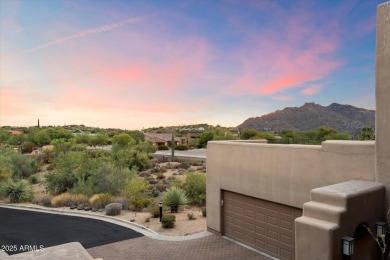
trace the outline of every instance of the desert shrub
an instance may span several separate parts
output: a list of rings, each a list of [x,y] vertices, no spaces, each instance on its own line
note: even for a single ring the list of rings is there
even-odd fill
[[[63,193],[59,195],[53,197],[51,201],[51,205],[54,207],[70,207],[68,206],[84,204],[88,201],[88,197],[82,194],[77,194]]]
[[[159,150],[169,150],[168,146],[164,145],[159,145],[157,149],[157,150],[161,151]]]
[[[28,187],[25,182],[21,181],[16,182],[10,181],[1,184],[0,189],[0,197],[2,197],[6,198],[12,203],[31,201],[33,197],[31,191]]]
[[[1,167],[0,165],[0,183],[3,182],[10,180],[10,179],[12,175],[12,170],[10,169],[5,168],[7,167]]]
[[[148,217],[145,219],[145,223],[151,222],[150,221],[150,217]]]
[[[98,209],[105,208],[105,206],[113,202],[113,197],[111,194],[105,193],[99,193],[101,194],[96,194],[92,196],[89,200],[89,205],[94,208]]]
[[[72,173],[71,172],[57,173],[49,172],[45,177],[45,182],[44,180],[46,190],[53,194],[60,194],[68,191],[74,187],[77,182],[77,180],[76,176]]]
[[[148,182],[142,178],[138,176],[133,176],[132,178],[125,183],[125,187],[122,191],[122,196],[123,196],[129,199],[130,204],[139,206],[138,203],[137,205],[138,201],[144,197],[144,192],[147,190],[148,186]]]
[[[34,175],[31,175],[28,179],[31,184],[37,184],[39,181],[38,176]]]
[[[167,214],[162,216],[162,227],[165,228],[173,228],[176,220],[176,217],[175,216],[170,214]]]
[[[166,185],[162,183],[157,183],[156,185],[155,183],[155,187],[158,191],[162,192],[167,190],[167,185]]]
[[[201,205],[199,206],[205,205],[206,197],[206,176],[204,173],[200,172],[190,172],[186,174],[184,182],[182,183],[180,187],[184,190],[187,196],[191,203],[192,204]]]
[[[142,172],[141,172],[138,174],[140,177],[147,178],[151,176],[150,172],[146,171]]]
[[[90,196],[94,194],[107,193],[114,195],[112,196],[120,195],[121,191],[125,188],[126,182],[132,178],[135,174],[135,170],[130,170],[126,168],[118,168],[113,165],[108,163],[108,164],[101,166],[97,167],[91,175],[88,171],[84,174],[80,173],[77,175],[78,179],[78,182],[72,190],[72,192],[77,193],[82,193]]]
[[[119,215],[121,212],[122,208],[122,204],[118,203],[112,203],[105,206],[105,211],[106,215],[108,215],[112,216]]]
[[[13,166],[13,176],[12,176],[14,180],[26,178],[28,177],[37,171],[38,167],[38,163],[34,160],[31,159],[25,155],[23,155],[16,153],[11,154],[11,158]]]
[[[188,146],[183,144],[178,144],[180,145],[176,145],[174,149],[176,150],[183,151],[188,150]]]
[[[139,211],[148,206],[153,200],[152,198],[141,198],[137,199],[137,200],[133,202],[133,207],[135,211]]]
[[[52,171],[50,170],[54,170],[55,166],[54,168],[54,164],[50,164],[47,168],[47,170]]]
[[[116,197],[112,202],[118,203],[122,204],[122,208],[123,210],[127,210],[129,207],[129,199],[128,199],[124,197]]]
[[[153,184],[151,185],[159,183],[159,181],[153,178],[149,178],[146,180],[150,183],[148,184]]]
[[[192,166],[190,164],[185,162],[186,163],[181,163],[180,166],[180,168],[184,169],[188,169]]]
[[[156,218],[159,217],[160,213],[159,204],[155,201],[154,201],[150,203],[148,207],[148,211],[152,216],[152,217]]]
[[[163,173],[158,173],[156,177],[158,179],[164,179],[165,177]]]
[[[194,220],[197,218],[195,218],[193,213],[188,213],[187,216],[189,220]]]
[[[151,185],[147,188],[149,189],[147,193],[148,195],[154,197],[159,197],[157,196],[161,193],[153,186]]]
[[[33,201],[31,202],[34,204],[35,204],[46,207],[50,207],[52,206],[51,204],[52,196],[47,194],[45,194],[45,195],[37,197],[34,197]]]
[[[182,205],[186,204],[188,200],[184,192],[184,191],[179,188],[175,187],[173,187],[169,189],[164,196],[163,201],[166,206],[170,206],[171,208],[171,212],[177,212],[180,205]]]
[[[203,218],[204,217],[208,216],[207,215],[207,212],[206,207],[202,207],[201,210]]]
[[[162,167],[159,169],[159,173],[164,173],[168,170],[167,169],[166,167]]]

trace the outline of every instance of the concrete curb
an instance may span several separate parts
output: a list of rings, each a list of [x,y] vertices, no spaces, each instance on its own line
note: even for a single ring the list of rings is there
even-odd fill
[[[150,238],[158,240],[171,241],[185,241],[189,240],[196,239],[213,235],[213,233],[207,231],[201,232],[194,234],[182,236],[169,236],[161,235],[154,231],[142,225],[113,217],[105,215],[96,215],[96,214],[83,211],[82,213],[77,211],[70,211],[53,208],[37,208],[32,206],[22,205],[17,205],[5,203],[0,203],[0,207],[6,208],[23,210],[27,210],[46,213],[80,217],[91,218],[108,222],[119,225],[124,227],[129,228],[142,234]]]

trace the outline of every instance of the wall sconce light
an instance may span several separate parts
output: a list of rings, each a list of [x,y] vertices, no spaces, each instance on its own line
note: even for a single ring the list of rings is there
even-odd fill
[[[346,236],[341,239],[342,241],[342,250],[343,254],[349,256],[353,255],[354,251],[354,238]]]
[[[386,223],[384,222],[377,222],[375,225],[376,229],[376,233],[377,237],[381,237],[379,236],[384,235],[386,234]]]

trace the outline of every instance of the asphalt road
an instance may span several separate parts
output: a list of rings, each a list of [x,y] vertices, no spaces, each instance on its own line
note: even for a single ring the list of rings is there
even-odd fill
[[[54,214],[4,208],[0,207],[0,249],[11,255],[27,251],[43,249],[49,247],[70,242],[80,242],[84,248],[89,248],[143,236],[142,234],[127,228],[100,220]]]

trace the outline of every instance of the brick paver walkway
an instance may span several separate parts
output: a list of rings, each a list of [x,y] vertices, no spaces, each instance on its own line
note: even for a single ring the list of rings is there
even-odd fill
[[[197,260],[202,259],[251,259],[270,260],[268,258],[216,235],[212,235],[202,238],[184,241],[165,241],[157,240],[147,237],[143,237],[132,239],[87,249],[88,252],[95,258],[102,258],[105,260],[151,259],[157,259],[161,260],[166,259],[192,259]]]

